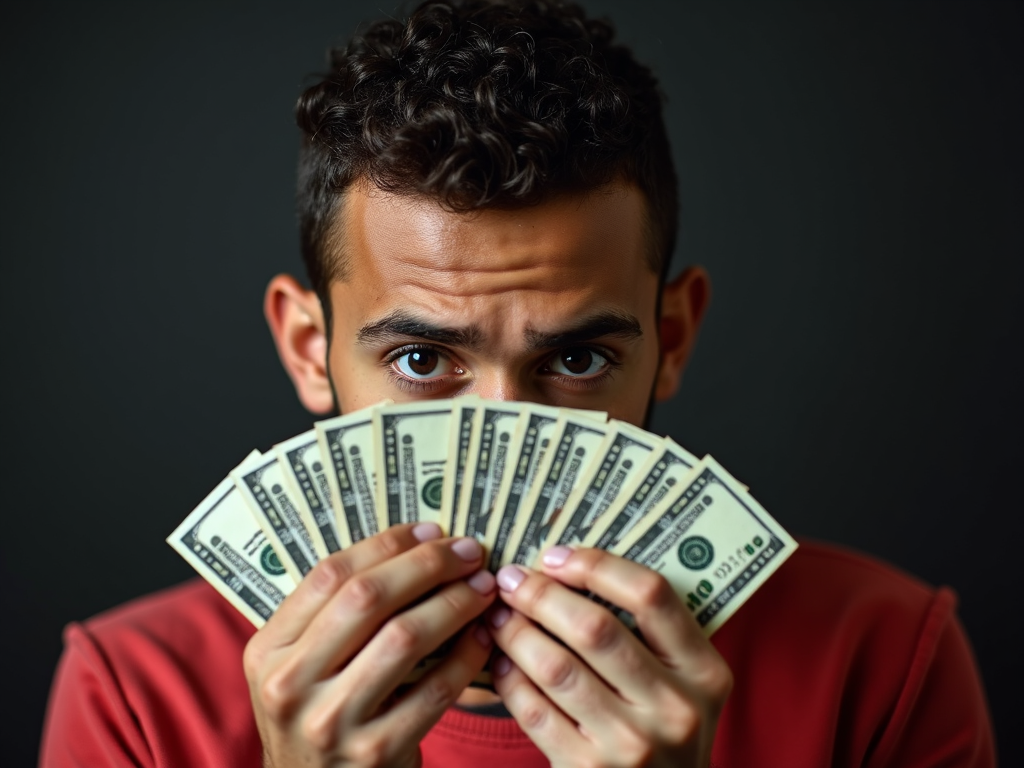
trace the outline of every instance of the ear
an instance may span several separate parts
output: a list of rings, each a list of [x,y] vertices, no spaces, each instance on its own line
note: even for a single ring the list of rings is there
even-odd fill
[[[654,389],[654,396],[657,401],[662,402],[672,397],[678,389],[682,375],[695,344],[699,328],[710,301],[711,288],[709,275],[702,267],[694,266],[687,269],[663,288],[661,305],[660,328],[660,362]]]
[[[327,345],[324,318],[320,302],[314,291],[304,289],[292,276],[282,274],[273,278],[267,288],[264,301],[264,312],[282,364],[295,386],[299,399],[308,410],[316,414],[325,414],[334,411],[334,401],[326,366]]]

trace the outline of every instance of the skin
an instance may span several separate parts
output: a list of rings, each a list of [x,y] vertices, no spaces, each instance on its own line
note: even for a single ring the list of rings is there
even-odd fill
[[[509,565],[493,577],[482,569],[482,553],[472,539],[444,538],[435,525],[395,527],[322,561],[246,646],[245,667],[267,765],[420,765],[419,742],[452,703],[475,703],[493,695],[465,688],[495,649],[495,689],[508,710],[554,765],[707,765],[718,715],[732,685],[729,669],[662,577],[641,566],[597,550],[556,548],[546,553],[539,571]],[[708,302],[709,284],[705,271],[693,267],[662,288],[660,316],[656,316],[658,280],[645,260],[644,197],[634,186],[620,182],[583,194],[561,195],[526,209],[447,212],[431,198],[389,195],[363,184],[350,188],[338,213],[334,242],[344,242],[345,274],[329,287],[333,320],[329,345],[318,297],[287,275],[275,277],[267,291],[264,309],[283,363],[304,405],[315,413],[362,408],[386,397],[401,401],[476,393],[484,397],[604,410],[613,417],[641,425],[652,399],[665,400],[676,391]],[[395,690],[421,657],[453,635],[459,644],[444,662],[409,689]],[[644,641],[639,640],[605,609],[577,593],[591,590],[634,614]]]

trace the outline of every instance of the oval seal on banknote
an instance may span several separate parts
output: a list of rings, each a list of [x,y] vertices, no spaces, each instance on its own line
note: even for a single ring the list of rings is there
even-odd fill
[[[260,554],[260,566],[268,573],[275,576],[281,575],[285,573],[285,569],[272,546],[268,544],[264,548]]]
[[[441,509],[443,477],[433,477],[424,484],[421,494],[423,500],[426,505],[431,508],[437,510]]]
[[[678,556],[682,565],[691,570],[700,570],[708,566],[714,558],[714,550],[710,541],[702,536],[691,536],[682,541],[678,550]]]

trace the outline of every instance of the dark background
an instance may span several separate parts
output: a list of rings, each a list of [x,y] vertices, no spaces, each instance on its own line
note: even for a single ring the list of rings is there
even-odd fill
[[[697,352],[677,400],[656,412],[655,428],[669,432],[696,453],[713,452],[791,531],[854,546],[961,594],[960,613],[974,644],[990,699],[1004,764],[1021,765],[1022,542],[1022,170],[1022,7],[1020,3],[596,2],[663,80],[684,205],[676,269],[696,261],[710,268],[716,293]],[[2,649],[3,765],[32,764],[63,625],[193,575],[162,539],[238,460],[310,426],[276,358],[260,313],[261,291],[274,272],[300,270],[292,208],[296,133],[290,110],[306,74],[319,69],[326,46],[393,5],[365,2],[34,4],[6,11],[3,26],[2,228],[3,418]]]

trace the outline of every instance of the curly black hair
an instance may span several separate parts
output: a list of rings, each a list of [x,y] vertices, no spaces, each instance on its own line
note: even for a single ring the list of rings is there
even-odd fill
[[[661,96],[651,70],[637,62],[628,48],[613,43],[614,30],[608,21],[588,19],[579,5],[541,0],[427,0],[412,11],[406,23],[383,19],[329,55],[330,72],[301,95],[296,106],[297,123],[302,130],[297,195],[302,254],[312,283],[329,313],[328,283],[344,277],[344,259],[328,242],[342,193],[361,177],[390,192],[433,196],[452,211],[532,205],[553,192],[591,189],[620,178],[636,184],[646,197],[650,268],[663,279],[674,246],[677,216],[677,183],[662,114]]]

